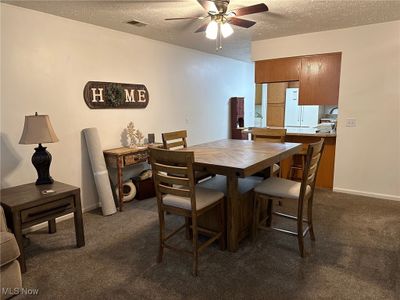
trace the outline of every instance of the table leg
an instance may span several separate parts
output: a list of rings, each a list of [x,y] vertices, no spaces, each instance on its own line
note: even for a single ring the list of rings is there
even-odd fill
[[[20,250],[20,255],[18,258],[18,260],[20,264],[21,272],[24,273],[26,272],[26,265],[24,252],[23,245],[23,238],[22,231],[21,222],[19,214],[21,212],[17,211],[13,213],[12,222],[13,220],[13,232]]]
[[[237,251],[239,242],[239,224],[240,218],[239,211],[240,203],[238,187],[238,177],[234,174],[227,176],[227,220],[227,242],[229,251]]]
[[[79,248],[85,246],[84,229],[82,213],[81,202],[80,196],[80,192],[75,195],[75,202],[74,223],[75,227],[76,239],[77,247]]]
[[[119,210],[122,211],[123,203],[123,183],[122,168],[123,164],[122,157],[118,157],[117,172],[119,173],[117,174],[118,180],[118,190],[119,206]]]
[[[48,222],[48,233],[51,234],[55,233],[56,231],[56,220],[54,219],[50,220]]]

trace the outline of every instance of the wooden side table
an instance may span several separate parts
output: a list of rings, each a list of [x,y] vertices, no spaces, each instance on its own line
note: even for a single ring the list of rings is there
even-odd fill
[[[1,204],[4,210],[9,228],[11,228],[15,236],[20,249],[21,254],[19,260],[22,272],[26,272],[26,268],[25,257],[23,249],[23,241],[22,230],[40,223],[48,222],[49,233],[56,233],[56,225],[55,218],[74,212],[74,218],[77,248],[81,247],[85,245],[83,221],[82,214],[80,192],[80,188],[59,182],[54,182],[53,184],[43,185],[35,185],[35,183],[26,184],[1,190]],[[44,190],[54,190],[54,193],[43,194]]]
[[[117,168],[118,199],[119,205],[119,210],[122,211],[123,205],[123,169],[127,166],[131,166],[148,161],[148,147],[162,147],[162,143],[157,143],[135,148],[122,147],[105,150],[103,152],[105,159],[107,167]]]

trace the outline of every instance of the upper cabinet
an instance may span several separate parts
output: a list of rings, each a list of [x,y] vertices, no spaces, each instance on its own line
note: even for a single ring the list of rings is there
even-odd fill
[[[283,58],[267,60],[259,61],[255,61],[255,83],[267,83],[289,81],[297,81],[300,77],[301,61],[301,57],[292,57],[288,58]]]
[[[305,56],[301,58],[301,65],[299,95],[299,105],[334,105],[338,104],[341,62],[341,53],[330,53],[328,54],[315,55],[309,56]]]
[[[274,59],[259,61],[255,61],[255,83],[271,83],[278,82],[299,81],[299,105],[337,105],[338,101],[341,63],[341,53],[329,53],[325,54]]]

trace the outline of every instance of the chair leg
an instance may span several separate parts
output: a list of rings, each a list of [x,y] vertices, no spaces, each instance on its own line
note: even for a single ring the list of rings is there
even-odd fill
[[[293,180],[294,178],[294,170],[295,170],[293,166],[291,166],[289,172],[289,177],[288,178],[289,180]]]
[[[304,257],[304,240],[303,236],[301,232],[298,232],[298,245],[301,258],[302,257]]]
[[[307,213],[307,217],[309,229],[310,239],[313,241],[315,241],[315,236],[313,228],[312,210],[313,199],[313,195],[309,198],[308,202]]]
[[[159,251],[157,259],[158,264],[159,263],[161,263],[163,258],[164,242],[164,237],[165,223],[164,212],[163,210],[159,210],[160,236],[159,247]]]
[[[303,202],[301,201],[300,200],[298,204],[297,223],[297,233],[298,245],[301,258],[302,257],[304,257],[304,246],[303,227]]]
[[[187,217],[185,217],[185,236],[187,240],[190,240],[192,238],[192,234],[190,226],[191,226],[191,218]]]
[[[253,213],[253,218],[252,231],[251,238],[252,236],[252,241],[255,242],[257,236],[257,232],[259,223],[259,204],[260,200],[257,194],[256,193],[254,198]]]
[[[192,240],[193,256],[193,267],[192,272],[193,276],[197,276],[198,274],[198,234],[197,223],[197,219],[192,217],[192,230],[193,236]]]
[[[272,199],[268,199],[267,207],[267,211],[268,219],[266,221],[266,226],[269,227],[271,226],[272,218]]]
[[[226,242],[225,223],[225,211],[224,198],[222,198],[220,203],[220,207],[219,226],[219,231],[221,232],[221,236],[219,240],[220,251],[221,250],[225,250],[226,248]]]

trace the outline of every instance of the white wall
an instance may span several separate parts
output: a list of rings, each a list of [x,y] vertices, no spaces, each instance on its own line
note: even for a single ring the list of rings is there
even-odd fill
[[[5,4],[1,4],[1,186],[5,187],[34,181],[37,175],[30,161],[35,145],[19,145],[25,116],[33,113],[48,114],[60,142],[46,145],[53,156],[51,174],[54,179],[82,187],[83,207],[90,208],[98,203],[85,147],[81,135],[81,129],[88,127],[98,127],[104,149],[120,146],[121,132],[131,120],[145,133],[155,133],[158,141],[162,132],[187,128],[189,135],[189,145],[228,137],[228,99],[233,96],[243,96],[247,99],[246,114],[251,113],[254,106],[253,65],[140,37]],[[149,91],[150,101],[147,109],[103,110],[89,110],[83,99],[83,88],[89,80],[145,84]]]
[[[334,190],[369,195],[385,198],[400,200],[400,21],[350,28],[299,35],[253,42],[252,47],[252,61],[273,58],[342,51],[342,60],[339,103],[339,114],[335,169]],[[358,126],[354,128],[344,127],[346,118],[355,118]]]

